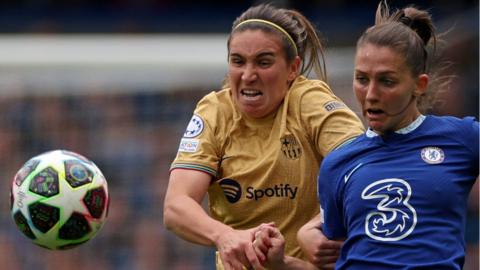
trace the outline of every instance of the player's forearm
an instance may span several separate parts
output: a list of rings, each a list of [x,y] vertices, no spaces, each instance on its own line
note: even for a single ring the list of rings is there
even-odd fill
[[[305,227],[310,229],[311,228],[320,228],[321,224],[321,215],[320,213],[318,214],[304,225]]]
[[[306,242],[312,239],[311,233],[313,229],[313,231],[317,232],[321,226],[321,217],[319,213],[318,215],[313,218],[301,227],[297,233],[297,240],[302,248],[303,249],[306,244]]]
[[[164,213],[164,221],[165,227],[184,239],[191,242],[203,245],[211,246],[215,244],[215,240],[217,239],[220,232],[232,229],[231,228],[210,217],[200,205],[193,199],[187,196],[179,196],[166,201],[165,200]]]
[[[298,258],[287,256],[285,256],[283,263],[283,265],[276,266],[275,269],[282,270],[316,270],[319,269],[312,264],[306,261],[304,261]]]

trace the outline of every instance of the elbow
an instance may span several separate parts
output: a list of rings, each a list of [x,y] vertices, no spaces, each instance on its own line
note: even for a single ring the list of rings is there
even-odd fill
[[[163,216],[163,222],[164,226],[167,230],[172,231],[175,225],[174,216],[172,206],[166,203],[164,207]]]

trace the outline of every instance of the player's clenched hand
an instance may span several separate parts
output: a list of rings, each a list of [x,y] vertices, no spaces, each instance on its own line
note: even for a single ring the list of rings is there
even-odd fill
[[[253,246],[258,258],[262,264],[266,266],[270,269],[276,269],[281,266],[283,266],[285,255],[284,257],[285,240],[279,229],[272,225],[262,224],[259,228],[254,235],[255,238],[253,242]],[[256,269],[262,269],[264,268],[255,268]]]
[[[309,261],[320,269],[325,269],[327,270],[334,269],[336,261],[338,258],[343,241],[339,241],[331,240],[325,237],[321,230],[318,226],[313,226],[308,223],[302,227],[297,234],[297,239],[299,244],[303,251],[306,255]]]
[[[252,243],[254,239],[254,233],[259,229],[257,227],[247,230],[230,230],[220,235],[216,241],[216,245],[222,261],[224,269],[227,270],[258,269],[262,269],[262,265],[256,255]]]

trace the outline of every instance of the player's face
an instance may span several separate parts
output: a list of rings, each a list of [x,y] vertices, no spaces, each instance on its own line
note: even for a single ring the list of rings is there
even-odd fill
[[[289,88],[291,82],[296,78],[298,66],[300,61],[298,57],[293,63],[287,63],[286,56],[282,43],[281,38],[277,35],[259,30],[247,30],[241,32],[235,33],[230,40],[229,57],[229,77],[233,98],[240,111],[253,118],[261,118],[269,115],[277,109],[282,102]]]
[[[353,89],[357,99],[361,107],[363,115],[369,126],[379,134],[389,131],[394,131],[407,126],[417,118],[420,113],[416,104],[416,97],[421,95],[426,89],[428,82],[428,77],[425,73],[417,77],[413,76],[402,55],[387,47],[374,45],[367,43],[358,48],[355,57],[355,68],[353,82]]]

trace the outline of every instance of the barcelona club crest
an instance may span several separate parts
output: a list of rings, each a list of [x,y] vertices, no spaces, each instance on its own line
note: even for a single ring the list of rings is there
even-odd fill
[[[286,157],[290,159],[297,159],[301,156],[302,152],[301,146],[293,135],[286,135],[280,139],[281,143],[281,150]]]

